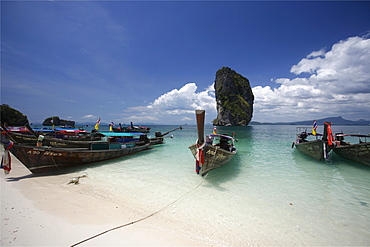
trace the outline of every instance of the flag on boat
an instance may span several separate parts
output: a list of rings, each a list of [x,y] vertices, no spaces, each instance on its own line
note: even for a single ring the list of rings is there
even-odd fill
[[[205,143],[201,144],[203,145],[195,144],[197,145],[196,162],[196,173],[199,174],[203,164],[205,163],[204,151],[203,149],[205,145]]]
[[[315,135],[317,134],[316,130],[317,128],[317,123],[315,119],[313,122],[312,134]]]
[[[333,145],[334,141],[334,139],[331,128],[331,122],[324,122],[325,125],[327,125],[327,130],[326,135],[327,133],[327,139],[328,145]]]
[[[99,128],[99,126],[101,121],[100,117],[99,117],[96,123],[95,128],[97,131]]]
[[[109,129],[111,131],[113,131],[114,122],[113,121],[108,125],[110,126]]]

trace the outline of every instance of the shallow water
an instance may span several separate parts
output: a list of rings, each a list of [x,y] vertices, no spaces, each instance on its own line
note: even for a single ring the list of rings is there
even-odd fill
[[[78,168],[78,172],[87,172],[90,182],[96,184],[110,199],[132,203],[144,216],[150,214],[181,198],[160,212],[158,218],[168,231],[176,231],[208,244],[234,246],[259,245],[370,245],[370,167],[345,160],[332,153],[328,161],[317,161],[292,148],[292,143],[295,139],[296,126],[273,126],[267,125],[240,127],[220,127],[218,132],[235,132],[238,139],[236,144],[238,152],[229,163],[209,173],[207,177],[202,178],[195,173],[195,161],[188,148],[197,138],[196,127],[185,125],[182,130],[178,130],[170,134],[174,138],[166,138],[166,144],[156,146],[151,150],[119,159]],[[365,134],[370,132],[370,126],[332,126],[333,132],[355,132]],[[156,131],[166,132],[179,126],[152,126],[151,135]],[[206,133],[211,133],[213,126],[206,126]]]

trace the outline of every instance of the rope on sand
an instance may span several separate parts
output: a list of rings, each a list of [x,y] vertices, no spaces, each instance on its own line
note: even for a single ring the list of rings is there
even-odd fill
[[[107,230],[95,235],[81,241],[70,246],[71,247],[73,247],[81,244],[97,237],[112,231],[137,223],[153,216],[162,211],[173,204],[185,197],[187,195],[195,190],[202,185],[206,178],[208,174],[206,174],[203,178],[202,180],[196,187],[191,190],[187,192],[177,199],[173,201],[167,205],[153,213],[140,219],[121,225]]]

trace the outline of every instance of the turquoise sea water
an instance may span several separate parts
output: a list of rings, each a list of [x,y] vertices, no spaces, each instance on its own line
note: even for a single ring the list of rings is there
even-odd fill
[[[195,161],[187,147],[197,141],[196,126],[186,126],[172,133],[173,138],[166,138],[166,144],[156,146],[151,150],[119,159],[78,168],[78,172],[87,172],[90,181],[104,190],[104,197],[127,204],[134,205],[143,216],[151,214],[181,197],[181,199],[160,212],[158,219],[168,232],[173,230],[203,242],[220,246],[273,245],[318,245],[322,246],[355,245],[370,246],[370,167],[345,160],[332,153],[328,161],[317,161],[292,148],[292,143],[295,139],[296,125],[279,126],[262,125],[242,127],[218,127],[219,132],[236,132],[238,151],[230,163],[210,172],[204,179],[195,173]],[[333,132],[345,132],[369,134],[370,126],[338,126],[332,125]],[[166,132],[179,126],[152,126],[151,135],[156,131]],[[213,126],[206,126],[205,133],[211,133]]]

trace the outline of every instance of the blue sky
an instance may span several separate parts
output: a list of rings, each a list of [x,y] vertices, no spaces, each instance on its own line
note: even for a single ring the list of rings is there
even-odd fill
[[[213,85],[216,71],[226,65],[249,79],[255,96],[253,120],[267,122],[306,120],[332,116],[342,116],[350,120],[370,119],[370,2],[329,2],[275,1],[271,2],[243,1],[228,2],[220,1],[160,1],[156,2],[136,1],[1,1],[1,103],[9,105],[27,115],[31,122],[42,122],[46,117],[54,116],[79,122],[95,122],[99,116],[103,122],[127,123],[194,124],[194,110],[202,108],[207,112],[207,122],[211,122],[217,115]]]

